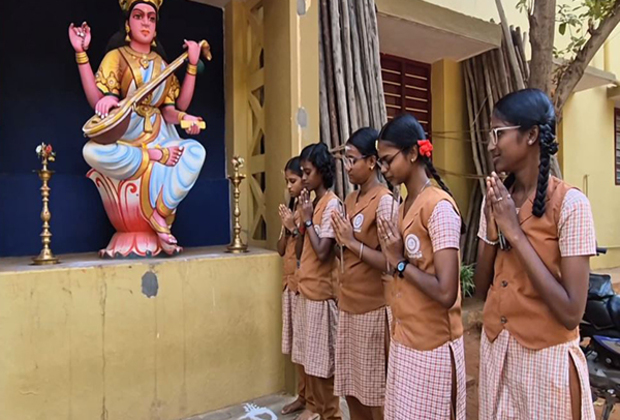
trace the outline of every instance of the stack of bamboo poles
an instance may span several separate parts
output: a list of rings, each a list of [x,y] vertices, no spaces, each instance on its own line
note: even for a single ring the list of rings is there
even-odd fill
[[[360,128],[369,126],[378,129],[385,123],[387,118],[381,74],[378,29],[374,0],[320,0],[320,21],[321,27],[319,52],[320,56],[320,120],[321,140],[333,151],[340,150],[351,134]],[[336,191],[341,198],[351,191],[351,187],[344,173],[342,163],[337,163]]]
[[[528,63],[525,54],[526,34],[522,34],[520,29],[509,28],[503,23],[504,37],[501,48],[496,49],[470,59],[465,62],[464,71],[470,136],[476,172],[480,177],[471,195],[469,209],[466,219],[468,229],[462,246],[464,263],[469,264],[475,262],[477,250],[477,239],[483,194],[486,190],[483,176],[490,174],[493,169],[492,160],[487,148],[490,129],[490,119],[494,104],[502,97],[511,92],[524,88],[529,77]]]

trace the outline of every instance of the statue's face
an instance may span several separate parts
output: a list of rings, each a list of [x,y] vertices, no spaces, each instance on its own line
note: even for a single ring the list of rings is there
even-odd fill
[[[133,8],[130,14],[129,19],[130,35],[131,39],[141,44],[150,45],[156,35],[157,13],[153,6],[144,3],[140,3]]]

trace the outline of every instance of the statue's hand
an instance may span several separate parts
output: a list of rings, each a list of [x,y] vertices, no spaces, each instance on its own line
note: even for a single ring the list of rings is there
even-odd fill
[[[188,135],[197,135],[199,134],[201,129],[198,125],[192,125],[192,126],[188,128],[185,130]],[[183,120],[188,121],[196,121],[194,122],[202,121],[202,118],[186,114],[183,118]]]
[[[98,101],[95,107],[95,112],[99,117],[104,118],[108,116],[111,109],[119,106],[119,99],[114,96],[109,95],[105,96]]]
[[[199,61],[200,57],[201,49],[198,43],[194,41],[190,41],[186,40],[184,42],[184,46],[188,51],[188,57],[189,63],[193,65],[197,65]]]
[[[85,21],[80,27],[76,27],[73,23],[70,24],[68,32],[70,41],[72,46],[76,52],[83,52],[88,50],[91,40],[91,30]]]

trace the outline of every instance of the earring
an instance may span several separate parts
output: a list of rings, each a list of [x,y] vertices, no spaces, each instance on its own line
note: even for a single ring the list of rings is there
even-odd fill
[[[156,47],[157,45],[156,40],[157,34],[155,31],[155,37],[152,42],[151,45],[152,47]]]
[[[374,170],[374,165],[373,165],[369,167],[370,172],[371,171]]]
[[[125,41],[129,43],[130,41],[131,43],[130,32],[130,28],[127,22],[125,22],[125,28],[126,34]]]

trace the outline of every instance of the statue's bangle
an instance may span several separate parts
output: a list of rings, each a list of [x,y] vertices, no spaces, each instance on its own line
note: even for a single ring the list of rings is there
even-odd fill
[[[162,151],[162,156],[159,161],[160,163],[165,165],[168,161],[170,157],[170,152],[168,148],[163,148],[159,149]]]
[[[188,113],[183,112],[179,112],[178,115],[178,121],[180,125],[181,122],[187,114]]]
[[[77,52],[76,55],[76,61],[78,65],[85,64],[89,63],[89,59],[86,52],[82,51],[83,52]]]
[[[197,65],[195,65],[188,63],[187,68],[187,74],[195,76],[197,75]]]

